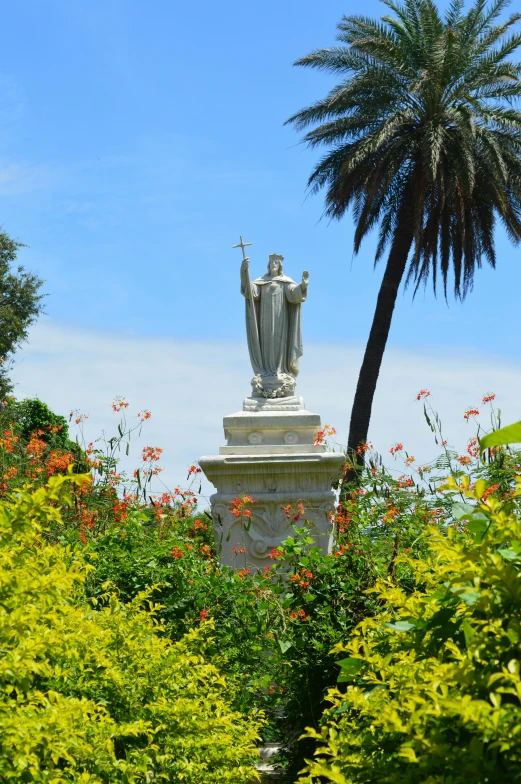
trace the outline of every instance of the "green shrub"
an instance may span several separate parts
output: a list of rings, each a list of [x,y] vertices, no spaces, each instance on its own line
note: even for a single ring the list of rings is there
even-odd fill
[[[431,527],[428,536],[428,550],[422,560],[402,555],[399,560],[407,564],[415,578],[416,588],[409,593],[390,581],[381,581],[375,589],[383,609],[374,617],[363,620],[347,645],[336,646],[344,655],[340,680],[348,685],[331,690],[322,733],[310,729],[320,746],[301,781],[350,784],[366,782],[452,784],[521,782],[521,690],[520,667],[521,611],[521,525],[515,499],[500,500],[489,494],[485,481],[477,481],[471,491],[467,476],[459,484],[451,478],[445,488],[467,502],[455,501],[452,511],[459,522],[445,532]]]
[[[35,431],[41,431],[42,439],[54,446],[69,449],[76,446],[75,442],[70,441],[68,424],[65,417],[56,414],[43,402],[36,398],[32,399],[24,399],[19,401],[11,397],[7,399],[2,415],[2,420],[9,423],[14,423],[18,434],[23,442],[28,442]]]
[[[244,782],[256,776],[252,766],[260,723],[259,715],[244,716],[229,707],[233,695],[222,674],[204,657],[212,622],[207,622],[172,644],[156,616],[158,608],[148,602],[144,592],[125,605],[112,593],[88,602],[83,584],[89,567],[77,549],[46,543],[41,532],[60,523],[60,505],[72,501],[67,486],[84,482],[89,478],[70,475],[50,477],[47,487],[20,490],[0,505],[0,676],[2,695],[0,702],[0,766],[2,782],[72,782],[99,783],[164,781],[197,784],[212,782]]]

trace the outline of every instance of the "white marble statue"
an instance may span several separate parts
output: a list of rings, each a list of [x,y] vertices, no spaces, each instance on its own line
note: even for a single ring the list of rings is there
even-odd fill
[[[244,257],[241,267],[241,292],[246,300],[246,328],[250,359],[255,375],[252,381],[253,395],[257,397],[279,398],[293,395],[299,368],[298,363],[303,351],[302,344],[301,303],[306,300],[309,276],[307,271],[303,272],[301,284],[297,284],[290,278],[283,274],[283,256],[276,254],[270,254],[268,264],[268,273],[252,282],[249,273],[249,257]]]
[[[293,533],[293,526],[298,519],[310,530],[315,545],[330,553],[333,533],[332,517],[335,509],[335,489],[346,461],[343,452],[329,452],[324,444],[316,442],[322,426],[320,415],[306,411],[302,397],[293,395],[302,351],[301,305],[306,299],[309,275],[305,271],[299,285],[283,274],[282,256],[274,254],[269,257],[268,273],[252,282],[249,273],[249,261],[244,252],[246,245],[241,238],[239,246],[242,250],[241,289],[246,301],[246,319],[249,353],[255,376],[252,383],[254,395],[243,400],[243,409],[223,418],[223,425],[226,444],[220,447],[219,454],[200,457],[199,464],[216,491],[210,498],[216,546],[222,564],[238,569],[265,570],[272,562],[269,554]],[[243,517],[237,515],[236,500],[248,496],[254,501]]]

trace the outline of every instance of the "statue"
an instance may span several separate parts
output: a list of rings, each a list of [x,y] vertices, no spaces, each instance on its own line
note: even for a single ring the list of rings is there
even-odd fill
[[[219,454],[200,457],[200,466],[217,491],[210,498],[216,546],[222,563],[233,568],[268,572],[272,554],[292,533],[295,520],[303,515],[315,546],[331,552],[336,495],[334,489],[345,464],[345,454],[329,452],[316,436],[321,432],[321,416],[306,410],[303,397],[293,394],[302,353],[301,307],[307,296],[309,274],[304,272],[299,285],[285,275],[282,267],[283,257],[277,254],[269,255],[268,273],[255,280],[250,280],[249,261],[244,250],[247,244],[240,238],[243,260],[241,267],[241,291],[245,299],[248,348],[255,376],[252,382],[253,395],[243,400],[243,409],[223,418],[223,426],[226,443],[219,448]],[[235,500],[249,496],[254,502],[251,509],[238,513]]]
[[[267,273],[252,282],[249,273],[249,258],[244,255],[245,243],[241,242],[237,247],[242,247],[243,257],[240,274],[241,278],[241,292],[246,300],[246,328],[250,359],[255,375],[252,381],[253,397],[280,398],[294,395],[299,359],[302,355],[301,303],[306,300],[309,276],[307,271],[303,272],[301,284],[297,284],[290,278],[283,274],[283,256],[274,253],[269,256]]]

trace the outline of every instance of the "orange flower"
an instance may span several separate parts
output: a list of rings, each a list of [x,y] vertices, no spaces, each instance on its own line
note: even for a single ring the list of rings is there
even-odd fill
[[[231,509],[231,514],[239,519],[243,516],[247,517],[251,517],[251,510],[245,508],[248,504],[252,504],[256,502],[250,497],[246,495],[242,497],[237,497],[233,499]]]
[[[199,615],[200,619],[205,619],[208,615],[208,611],[205,609],[204,609],[200,611]]]
[[[176,546],[175,546],[171,554],[173,558],[178,559],[182,557],[183,557],[184,553],[181,549]]]
[[[160,448],[156,448],[148,446],[143,448],[142,455],[142,461],[155,461],[159,460],[163,450]]]
[[[118,412],[128,407],[129,403],[124,400],[124,398],[117,397],[114,401],[113,401],[111,405],[114,412]]]
[[[382,520],[387,524],[393,521],[395,517],[399,515],[399,510],[393,505],[389,505],[386,512],[383,516]]]
[[[336,435],[336,429],[328,424],[325,424],[323,429],[318,431],[314,441],[314,445],[319,445],[324,443],[325,438],[331,436]]]
[[[464,417],[467,421],[471,416],[478,416],[480,411],[474,408],[470,408],[464,413]]]
[[[426,398],[431,395],[431,392],[430,391],[425,389],[421,389],[416,398],[418,401],[423,398]]]
[[[362,455],[369,451],[373,448],[372,444],[368,442],[362,442],[357,446],[356,450],[357,454]]]
[[[499,484],[494,484],[490,486],[483,492],[482,499],[484,501],[492,494],[499,489]]]
[[[112,509],[116,522],[121,522],[127,519],[128,505],[128,500],[124,498],[123,501],[117,501],[113,503]]]
[[[73,463],[74,458],[72,452],[68,452],[64,454],[60,454],[57,450],[52,450],[48,457],[46,470],[48,477],[58,472],[66,471],[68,466]]]
[[[467,465],[471,463],[471,458],[468,456],[459,456],[458,459],[461,465]]]
[[[475,458],[479,455],[479,451],[478,440],[476,437],[472,437],[469,441],[467,447],[467,452],[471,457]]]
[[[482,398],[482,401],[484,404],[492,401],[495,399],[496,395],[495,393],[491,393],[491,394],[484,395]]]
[[[393,446],[389,449],[389,452],[393,455],[394,455],[398,452],[403,450],[403,445],[400,441]]]

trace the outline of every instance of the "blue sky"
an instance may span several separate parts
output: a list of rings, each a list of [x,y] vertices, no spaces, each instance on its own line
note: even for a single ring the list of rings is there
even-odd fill
[[[330,224],[321,220],[322,196],[306,198],[305,182],[318,153],[303,149],[294,131],[282,123],[291,113],[322,95],[332,83],[329,77],[292,66],[293,60],[314,48],[334,44],[335,26],[342,14],[360,10],[353,2],[294,0],[247,3],[228,0],[224,3],[121,0],[21,0],[3,7],[4,46],[0,79],[0,219],[6,230],[29,245],[22,255],[23,262],[46,279],[48,315],[56,322],[131,334],[228,339],[243,333],[243,304],[238,293],[239,252],[230,250],[240,233],[253,242],[252,271],[263,273],[268,252],[284,253],[287,273],[296,278],[306,268],[312,275],[304,325],[305,339],[363,343],[368,333],[382,269],[372,272],[372,241],[353,259],[351,220]],[[409,291],[400,296],[390,339],[393,345],[416,349],[430,346],[467,347],[516,357],[520,354],[518,332],[510,327],[518,308],[521,277],[520,250],[512,248],[498,232],[498,271],[485,269],[477,274],[474,293],[463,305],[421,292],[413,304]],[[363,13],[378,15],[386,11],[382,4],[367,0]]]
[[[32,331],[29,345],[20,352],[14,376],[18,396],[39,396],[63,414],[75,407],[90,413],[88,438],[110,425],[110,399],[125,394],[136,408],[150,407],[155,415],[148,442],[164,447],[170,483],[180,482],[185,465],[222,444],[222,416],[240,408],[251,378],[244,338],[244,305],[239,292],[240,252],[231,248],[241,234],[252,243],[252,273],[263,274],[270,251],[285,255],[285,273],[297,279],[305,268],[310,271],[309,299],[304,306],[304,349],[298,391],[345,439],[353,391],[383,269],[373,272],[371,239],[353,259],[351,220],[330,224],[321,220],[322,196],[306,198],[306,180],[319,153],[306,150],[284,119],[324,94],[333,83],[329,76],[293,67],[291,62],[315,48],[335,44],[335,27],[342,15],[360,12],[360,4],[330,0],[265,0],[261,3],[153,0],[21,0],[3,5],[3,54],[0,72],[0,222],[9,234],[28,244],[21,254],[22,263],[45,278],[48,316]],[[483,269],[476,275],[474,291],[463,305],[421,291],[413,303],[410,292],[400,293],[375,404],[370,436],[384,452],[394,440],[406,440],[414,452],[427,440],[420,408],[410,408],[420,387],[432,388],[442,412],[449,416],[462,444],[469,433],[461,413],[492,389],[504,397],[510,417],[518,416],[521,393],[519,318],[521,250],[512,248],[498,231],[498,270]],[[379,16],[386,8],[375,0],[365,0],[363,13]]]

